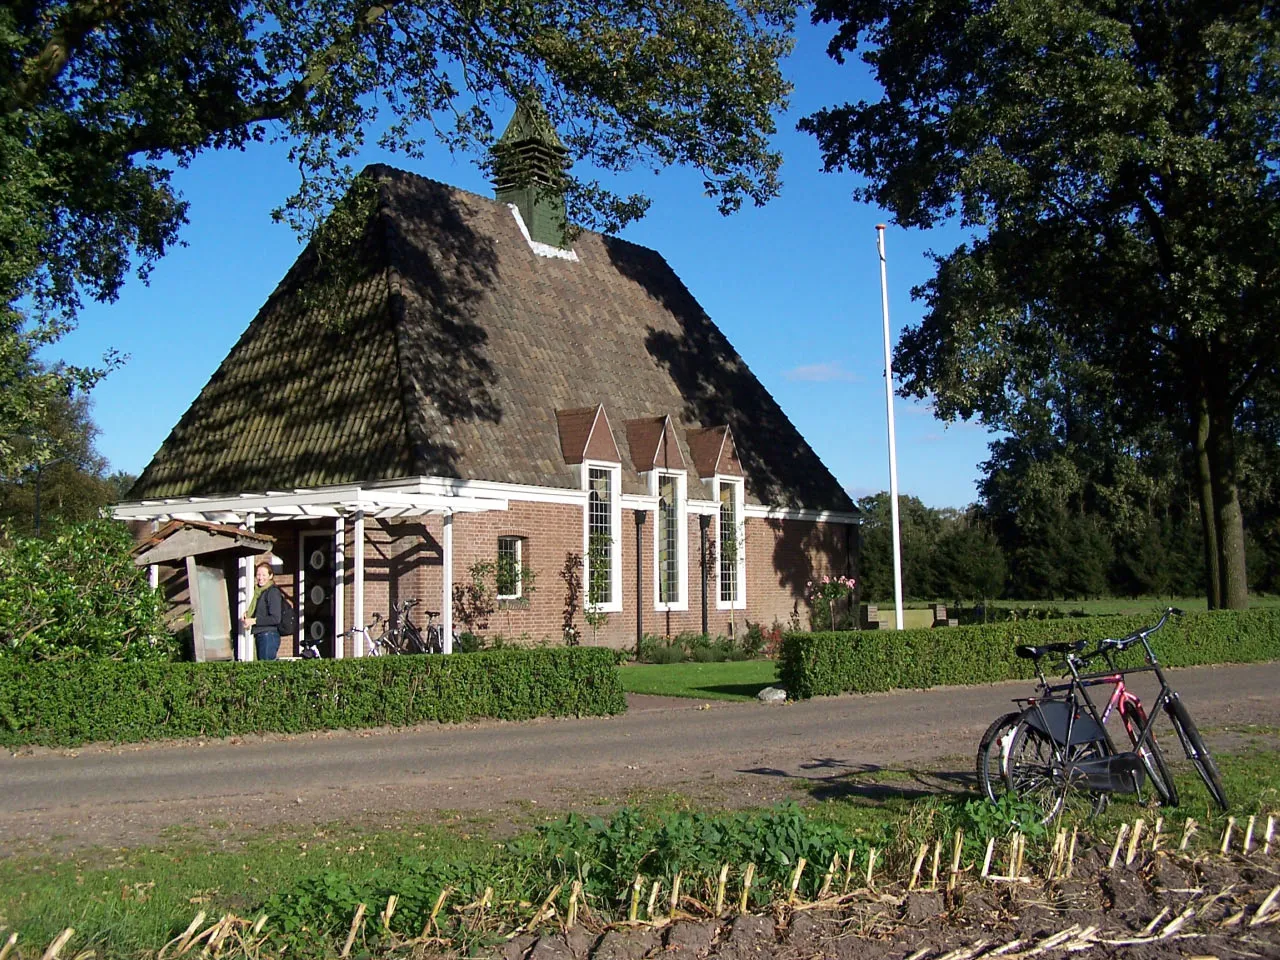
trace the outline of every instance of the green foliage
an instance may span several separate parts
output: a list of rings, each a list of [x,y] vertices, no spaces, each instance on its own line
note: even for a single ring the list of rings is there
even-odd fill
[[[685,632],[669,637],[651,634],[643,634],[636,657],[640,663],[669,664],[690,661],[704,663],[751,660],[760,657],[766,642],[763,632],[757,624],[755,634],[748,628],[740,642],[728,636],[710,637],[696,632]]]
[[[573,814],[514,840],[493,857],[462,861],[404,857],[389,866],[357,875],[332,870],[304,879],[273,895],[260,909],[269,915],[278,940],[305,942],[304,932],[337,938],[346,933],[358,904],[384,903],[394,893],[398,899],[391,929],[403,937],[417,936],[426,925],[440,892],[447,887],[458,902],[475,902],[491,886],[493,914],[515,909],[520,902],[539,902],[557,884],[562,885],[557,907],[565,909],[573,880],[582,881],[582,894],[598,917],[625,918],[636,874],[665,881],[681,871],[684,891],[710,902],[721,865],[728,864],[738,877],[747,863],[757,864],[750,905],[757,909],[790,892],[790,877],[800,857],[814,864],[829,864],[834,856],[865,847],[842,828],[817,821],[792,803],[761,812],[708,814],[683,812],[651,814],[624,807],[608,819]],[[445,910],[437,918],[444,935],[468,938],[457,913]],[[813,898],[822,882],[822,871],[811,868],[802,875],[799,896]]]
[[[130,552],[133,542],[123,524],[105,518],[74,524],[57,524],[51,536],[42,539],[20,538],[0,546],[0,658],[27,661],[96,658],[133,661],[174,659],[179,653],[163,622],[163,597],[148,586],[145,571],[134,564]]]
[[[74,437],[74,420],[78,413],[84,413],[83,402],[76,394],[92,388],[105,373],[119,364],[120,360],[113,352],[104,358],[103,367],[96,369],[77,367],[64,364],[47,365],[38,360],[38,353],[59,339],[67,329],[67,324],[49,320],[39,323],[27,323],[23,316],[0,301],[0,475],[15,483],[33,464],[44,464],[68,453],[83,454],[78,448],[66,449],[67,431]],[[0,258],[0,291],[3,287],[5,258]],[[0,235],[5,230],[4,212],[0,212]],[[3,146],[0,142],[0,163],[3,159]],[[0,192],[4,181],[0,177]]]
[[[74,314],[82,295],[112,301],[135,262],[143,275],[176,243],[188,209],[172,186],[172,173],[206,150],[240,149],[267,138],[286,144],[301,182],[275,214],[309,235],[352,180],[349,160],[367,142],[414,159],[437,137],[451,150],[483,155],[494,140],[491,116],[534,89],[581,169],[620,171],[639,165],[687,164],[702,172],[706,193],[727,213],[748,200],[760,204],[777,195],[780,158],[767,141],[790,91],[777,62],[790,51],[794,5],[775,0],[743,6],[715,0],[691,0],[678,6],[561,0],[496,7],[416,1],[371,7],[342,0],[300,0],[283,9],[270,3],[180,0],[154,5],[70,4],[42,0],[0,10],[0,166],[0,305],[28,298],[37,310]],[[573,220],[613,229],[645,212],[644,196],[619,197],[598,182],[568,178],[568,202]]]
[[[584,879],[584,893],[618,909],[628,900],[635,875],[669,878],[679,871],[688,879],[690,891],[712,882],[724,863],[739,869],[749,863],[757,865],[757,880],[753,888],[753,903],[760,907],[789,888],[790,875],[801,857],[814,864],[829,864],[837,851],[844,857],[854,842],[843,829],[816,821],[794,804],[784,804],[764,812],[721,814],[675,812],[648,818],[625,808],[610,820],[575,815],[540,828],[536,840],[527,851],[538,859],[538,871],[556,883]],[[801,896],[813,897],[822,881],[821,870],[812,870],[802,876]]]
[[[979,855],[990,838],[1002,839],[1015,831],[1022,834],[1032,842],[1041,841],[1048,835],[1048,827],[1040,822],[1043,817],[1043,810],[1035,804],[1019,799],[1014,793],[1004,792],[994,804],[986,798],[965,800],[957,823],[965,832],[966,850],[972,855]]]
[[[470,632],[475,633],[487,628],[491,617],[497,608],[495,578],[496,562],[480,560],[472,564],[468,572],[469,576],[467,582],[455,583],[453,587],[454,612],[457,619]]]
[[[37,490],[42,530],[48,531],[51,518],[82,522],[99,516],[103,507],[125,496],[120,484],[133,481],[127,474],[107,476],[107,464],[93,446],[98,431],[90,417],[90,403],[84,394],[66,395],[59,391],[38,409],[28,409],[27,433],[8,438],[8,458],[16,467],[7,479],[0,469],[0,521],[9,537],[35,533]],[[32,370],[31,376],[38,377],[47,369],[41,365]]]
[[[517,720],[545,716],[605,715],[625,712],[625,702],[612,650],[564,649],[506,650],[470,654],[240,663],[123,663],[100,660],[27,664],[0,662],[0,744],[72,745],[92,741],[129,742],[164,738],[408,725],[429,721],[458,722],[481,718]]]
[[[877,631],[786,635],[779,670],[780,681],[792,698],[800,699],[820,695],[984,683],[1035,676],[1031,661],[1015,657],[1016,645],[1121,637],[1155,622],[1156,615],[1143,615],[1012,622],[931,630]],[[1280,610],[1202,612],[1172,620],[1151,639],[1161,664],[1172,667],[1225,663],[1246,663],[1280,659]],[[1123,665],[1138,666],[1141,657],[1140,644],[1126,652]]]
[[[986,517],[974,506],[965,511],[930,508],[916,497],[900,496],[900,515],[904,597],[929,601],[940,599],[952,602],[993,598],[1004,594],[1006,567],[1002,548],[989,531]],[[859,592],[863,602],[885,603],[893,599],[891,507],[887,491],[858,499],[858,505],[864,516],[859,563]],[[825,618],[815,622],[815,629],[826,627]]]

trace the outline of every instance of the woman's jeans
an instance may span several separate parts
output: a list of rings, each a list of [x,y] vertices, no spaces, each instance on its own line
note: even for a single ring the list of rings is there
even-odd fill
[[[281,640],[279,632],[275,630],[271,630],[254,634],[257,660],[276,660]]]

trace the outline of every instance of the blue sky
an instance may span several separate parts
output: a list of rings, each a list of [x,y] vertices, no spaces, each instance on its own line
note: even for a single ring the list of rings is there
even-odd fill
[[[794,130],[796,120],[822,106],[878,95],[860,63],[837,66],[824,55],[829,29],[800,25],[796,51],[785,69],[796,87],[789,113],[779,120],[778,145],[784,156],[782,196],[765,207],[722,218],[703,195],[696,171],[638,171],[609,181],[628,192],[641,189],[654,199],[648,216],[621,235],[661,252],[839,480],[855,497],[889,488],[879,275],[875,225],[888,219],[882,210],[852,201],[853,176],[823,173],[815,140]],[[93,391],[99,450],[115,469],[140,472],[301,250],[289,228],[271,223],[268,212],[296,187],[296,174],[279,147],[260,145],[244,153],[205,154],[174,180],[191,205],[184,247],[175,250],[156,267],[149,286],[133,279],[115,304],[88,307],[78,330],[58,345],[55,355],[74,362],[92,362],[113,346],[130,360]],[[895,398],[900,490],[936,507],[964,506],[976,499],[977,464],[986,458],[990,434],[974,424],[943,425],[924,405]],[[886,236],[892,336],[921,316],[908,291],[933,274],[927,251],[947,252],[964,238],[957,228],[905,231],[890,224]],[[417,162],[368,150],[356,165],[381,160],[488,196],[492,190],[468,157],[453,157],[441,148]]]

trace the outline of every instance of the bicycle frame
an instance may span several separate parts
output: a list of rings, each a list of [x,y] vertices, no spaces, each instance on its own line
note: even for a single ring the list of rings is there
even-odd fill
[[[1153,672],[1160,683],[1160,690],[1144,723],[1134,736],[1129,721],[1125,721],[1133,742],[1130,753],[1140,754],[1145,746],[1154,740],[1152,732],[1155,720],[1161,710],[1170,710],[1169,704],[1179,696],[1170,686],[1148,639],[1149,634],[1163,626],[1168,616],[1167,612],[1157,625],[1136,635],[1143,645],[1148,665],[1125,670],[1116,667],[1106,641],[1091,655],[1081,658],[1069,652],[1063,658],[1071,677],[1067,683],[1049,684],[1037,660],[1036,667],[1045,696],[1041,698],[1027,698],[1017,701],[1028,704],[1027,721],[1050,737],[1054,744],[1055,760],[1065,768],[1071,762],[1066,753],[1072,747],[1094,742],[1104,743],[1107,757],[1121,755],[1105,724],[1117,709],[1125,716],[1124,706],[1133,705],[1141,710],[1143,701],[1128,689],[1124,679],[1131,673]],[[1088,689],[1109,684],[1113,689],[1105,707],[1100,713]],[[1100,654],[1106,659],[1109,669],[1104,672],[1081,674],[1080,665]],[[1086,709],[1088,715],[1081,716],[1080,705]]]

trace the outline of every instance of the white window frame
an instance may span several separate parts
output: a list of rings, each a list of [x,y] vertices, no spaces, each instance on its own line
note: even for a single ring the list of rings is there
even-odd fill
[[[612,613],[622,612],[621,525],[621,464],[587,460],[582,463],[581,481],[582,489],[588,493],[583,506],[583,530],[582,543],[584,608],[589,601],[590,570],[589,538],[590,532],[590,475],[592,469],[607,470],[610,475],[610,521],[612,533],[610,547],[610,599],[595,606],[599,612]]]
[[[498,544],[498,560],[500,565],[501,557],[501,545],[503,541],[512,541],[515,546],[515,592],[511,594],[504,594],[500,592],[497,583],[497,572],[495,572],[495,589],[496,599],[503,601],[518,600],[522,598],[523,594],[522,569],[523,565],[523,547],[524,537],[516,535],[502,535],[497,538]]]
[[[739,478],[716,475],[715,480],[716,526],[716,549],[717,553],[715,585],[716,610],[746,610],[746,567],[745,492],[744,481]],[[730,487],[733,491],[733,499],[738,543],[736,579],[737,595],[733,601],[721,600],[722,592],[720,548],[721,541],[721,492],[724,487]]]
[[[661,602],[661,573],[660,560],[661,538],[661,503],[656,504],[653,513],[653,583],[654,611],[688,611],[688,513],[687,474],[683,471],[657,469],[648,473],[648,484],[650,495],[660,498],[660,482],[662,477],[670,477],[676,480],[677,558],[679,599],[669,602]]]

